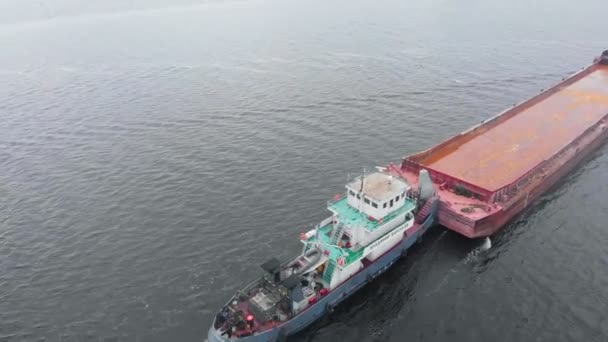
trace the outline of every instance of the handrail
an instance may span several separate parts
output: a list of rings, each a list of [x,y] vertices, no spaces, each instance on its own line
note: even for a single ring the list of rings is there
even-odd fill
[[[335,197],[330,200],[327,201],[327,205],[329,206],[337,202],[338,202],[343,199],[347,196],[347,193],[345,192],[343,193],[337,194]]]

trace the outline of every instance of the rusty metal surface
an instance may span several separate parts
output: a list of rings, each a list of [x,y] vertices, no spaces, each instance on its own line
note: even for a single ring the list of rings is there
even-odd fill
[[[528,105],[514,108],[515,114],[511,117],[497,125],[454,138],[454,142],[442,147],[420,160],[420,164],[492,191],[508,185],[559,151],[608,114],[608,67],[598,66],[573,83],[562,87],[542,100]]]

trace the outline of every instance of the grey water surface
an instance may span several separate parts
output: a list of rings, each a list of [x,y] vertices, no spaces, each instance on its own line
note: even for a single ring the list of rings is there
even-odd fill
[[[531,96],[590,63],[608,44],[606,0],[436,0],[336,1],[256,0],[231,1],[161,0],[148,1],[4,0],[0,5],[0,341],[203,341],[215,311],[238,289],[260,274],[259,264],[269,257],[287,258],[299,250],[298,235],[328,215],[324,202],[343,189],[347,176],[425,149]],[[471,241],[438,228],[403,260],[327,317],[291,341],[608,341],[608,148],[603,147],[585,164],[493,238],[491,250],[479,251],[480,241]]]

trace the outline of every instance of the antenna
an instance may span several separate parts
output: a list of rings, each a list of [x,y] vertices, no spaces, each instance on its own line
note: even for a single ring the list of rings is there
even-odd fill
[[[359,194],[360,197],[358,199],[358,208],[357,208],[359,212],[362,212],[362,208],[361,210],[363,199],[363,192],[364,182],[365,172],[365,168],[363,168],[361,178]]]
[[[363,190],[364,182],[365,173],[366,171],[364,167],[363,170],[361,178],[360,191],[359,190],[360,194]]]

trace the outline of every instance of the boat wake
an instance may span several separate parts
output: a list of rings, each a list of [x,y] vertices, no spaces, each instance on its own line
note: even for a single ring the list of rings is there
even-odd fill
[[[465,263],[468,263],[477,261],[479,257],[492,248],[492,242],[490,238],[491,237],[485,237],[480,245],[475,248],[470,252],[468,254],[465,260]]]

